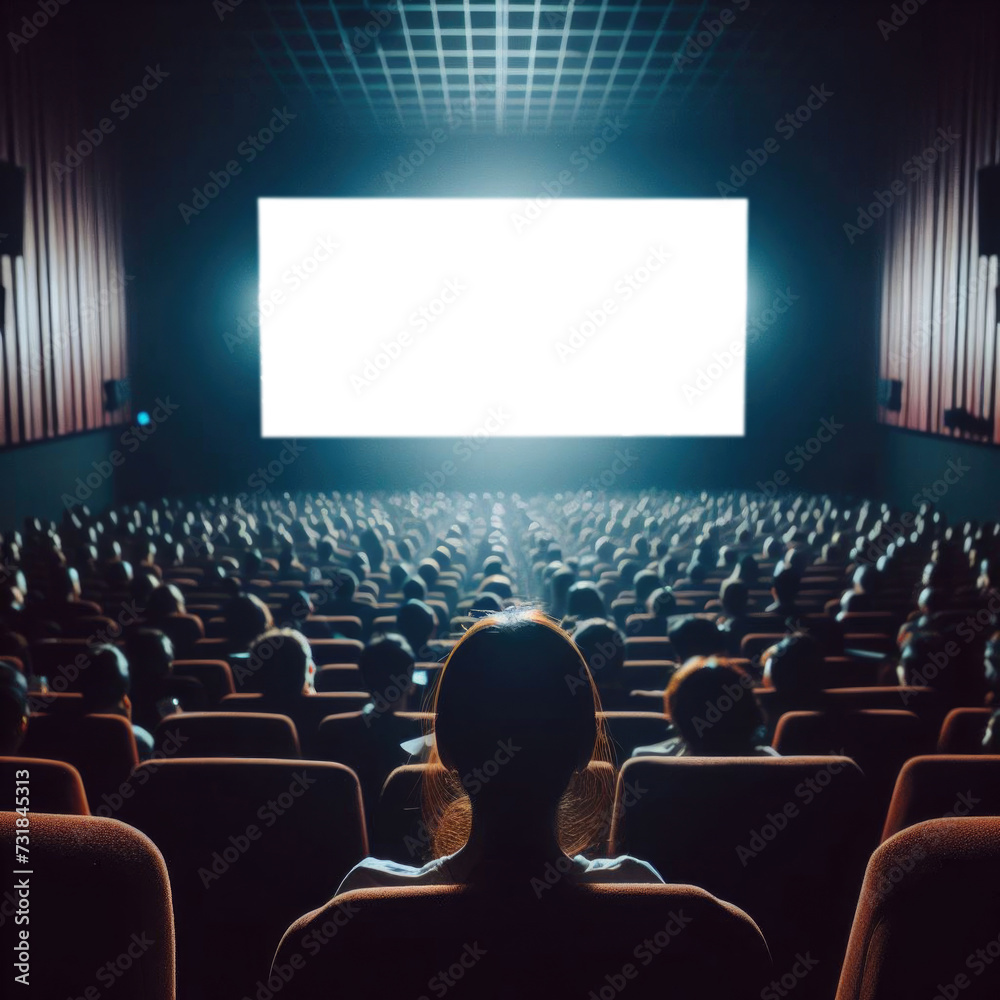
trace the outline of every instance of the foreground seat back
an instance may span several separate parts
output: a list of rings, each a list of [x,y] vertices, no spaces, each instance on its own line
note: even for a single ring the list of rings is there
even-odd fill
[[[357,777],[348,769],[333,763],[215,758],[153,761],[140,765],[119,816],[147,834],[162,851],[170,873],[176,918],[179,994],[191,1000],[255,995],[283,931],[295,917],[329,900],[350,868],[368,852]]]
[[[771,975],[767,949],[759,931],[747,915],[692,886],[638,885],[571,886],[559,881],[550,889],[536,890],[526,872],[518,872],[491,889],[460,886],[434,886],[360,890],[344,894],[289,927],[276,956],[272,974],[285,981],[281,1000],[315,1000],[320,997],[401,997],[444,996],[482,1000],[549,1000],[553,997],[615,997],[622,991],[631,1000],[709,997],[731,1000],[758,1000]],[[317,933],[327,941],[322,948],[315,947]]]
[[[906,763],[899,775],[883,831],[883,840],[910,826],[931,819],[967,816],[1000,816],[1000,756],[970,755],[917,756]]]
[[[94,817],[30,815],[29,876],[9,875],[14,860],[17,813],[0,812],[0,850],[8,861],[4,892],[19,900],[24,887],[30,907],[28,924],[16,924],[13,918],[0,923],[0,937],[5,955],[3,995],[52,998],[112,996],[117,1000],[174,1000],[174,936],[170,888],[162,856],[147,837],[117,820]],[[12,978],[19,972],[13,965],[19,930],[29,930],[29,976],[25,990]]]
[[[91,815],[81,776],[75,768],[63,762],[36,758],[12,757],[0,757],[0,811],[13,811],[18,803],[19,780],[27,780],[30,812],[84,816]]]
[[[877,841],[878,825],[872,811],[866,782],[857,765],[844,757],[756,758],[639,758],[627,761],[619,774],[612,833],[612,854],[627,853],[650,862],[667,882],[696,884],[744,909],[759,925],[770,946],[778,976],[789,973],[800,954],[808,954],[819,963],[797,987],[797,996],[828,997],[835,983],[867,857]]]
[[[994,1000],[1000,993],[1000,818],[933,819],[902,830],[877,848],[868,865],[837,993],[837,1000],[893,1000],[916,997],[974,1000]]]

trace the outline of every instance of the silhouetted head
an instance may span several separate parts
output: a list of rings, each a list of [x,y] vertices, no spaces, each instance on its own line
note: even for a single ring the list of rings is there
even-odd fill
[[[573,773],[590,762],[597,737],[597,693],[578,649],[563,631],[539,612],[514,610],[478,621],[461,638],[449,656],[442,671],[435,701],[437,755],[445,766],[466,776],[493,759],[503,744],[510,759],[483,788],[510,788],[512,784],[535,794],[554,796],[557,801]],[[584,678],[579,686],[566,682],[575,676]]]
[[[273,620],[270,610],[258,596],[250,594],[241,594],[225,604],[223,613],[226,635],[232,645],[240,650],[246,649],[255,638],[273,626]]]
[[[798,573],[788,565],[779,564],[772,579],[772,593],[776,600],[784,604],[793,603],[798,592],[800,578]]]
[[[401,695],[410,689],[415,660],[414,651],[404,636],[398,633],[386,633],[373,636],[362,652],[359,665],[366,688],[370,693],[394,702],[398,698],[389,698],[386,692],[395,687]]]
[[[724,613],[731,618],[739,618],[746,614],[749,600],[749,587],[741,580],[732,578],[723,582],[720,591],[720,599]]]
[[[402,593],[405,601],[425,601],[428,591],[425,581],[419,576],[410,576],[404,582],[402,586]]]
[[[753,681],[745,671],[723,659],[712,657],[700,657],[689,662],[674,673],[664,694],[665,711],[692,752],[697,755],[714,756],[740,755],[751,752],[763,737],[763,721],[753,694]]]
[[[499,596],[491,592],[485,592],[476,595],[473,606],[469,609],[469,614],[474,617],[483,617],[486,615],[504,610],[504,603]]]
[[[13,666],[0,661],[0,756],[11,756],[16,754],[24,738],[30,712],[28,699],[29,695],[27,681],[23,674]]]
[[[182,592],[175,584],[159,584],[152,590],[147,598],[145,616],[152,621],[158,621],[170,615],[184,612],[185,604]]]
[[[89,713],[114,712],[122,708],[130,687],[129,664],[123,652],[112,644],[101,644],[89,647],[88,654],[89,662],[81,669],[76,688],[83,697],[83,709]]]
[[[660,619],[665,619],[676,613],[677,602],[671,587],[660,587],[653,591],[649,596],[646,602],[647,612]]]
[[[804,704],[813,702],[824,686],[824,668],[823,652],[819,644],[811,636],[801,633],[795,633],[784,638],[771,649],[764,662],[764,686],[773,688],[784,697]]]
[[[720,633],[714,622],[708,619],[687,615],[669,629],[668,636],[676,654],[677,662],[684,663],[691,657],[700,656],[707,656],[724,653],[727,638]]]
[[[306,590],[293,590],[282,603],[278,615],[278,621],[285,627],[300,629],[305,621],[315,610],[312,598]]]
[[[588,788],[582,797],[578,780],[573,795],[578,808],[564,797],[572,778],[596,758],[608,760],[608,749],[597,714],[600,705],[595,686],[580,651],[566,633],[538,610],[513,609],[479,621],[457,642],[442,670],[435,701],[435,747],[431,758],[452,772],[452,783],[426,782],[425,815],[437,849],[461,847],[468,834],[471,808],[501,825],[516,824],[528,809],[535,815],[557,813],[560,844],[570,854],[596,839],[601,820],[594,808],[597,789]],[[609,786],[599,790],[606,797]]]
[[[424,647],[433,634],[436,626],[436,616],[434,610],[421,600],[406,600],[396,614],[396,625],[398,632],[404,636],[414,650],[419,650]]]
[[[633,583],[635,594],[635,603],[640,607],[645,606],[646,602],[651,594],[660,587],[660,579],[657,573],[651,570],[643,570],[635,575]]]
[[[625,661],[625,635],[613,622],[602,618],[581,621],[573,632],[572,637],[583,656],[599,688],[617,681]]]
[[[127,631],[125,637],[125,652],[131,674],[135,678],[150,678],[168,676],[175,653],[171,639],[160,630],[147,628],[140,628]]]
[[[587,580],[574,583],[569,589],[567,595],[566,614],[579,620],[593,618],[603,618],[606,613],[603,598],[600,592],[592,581]]]
[[[256,637],[250,646],[248,662],[250,676],[244,684],[244,689],[258,692],[276,701],[293,699],[312,689],[315,670],[309,643],[301,633],[290,628],[269,629]]]
[[[332,577],[332,588],[334,592],[336,600],[346,602],[352,600],[359,584],[359,578],[352,570],[346,569],[339,569]]]

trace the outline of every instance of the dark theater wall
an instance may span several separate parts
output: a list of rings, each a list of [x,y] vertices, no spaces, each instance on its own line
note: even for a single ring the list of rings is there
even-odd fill
[[[69,22],[74,15],[57,4],[52,22],[29,32],[21,25],[20,5],[10,4],[0,17],[5,44],[0,45],[0,158],[26,168],[26,202],[23,256],[10,257],[0,239],[0,280],[6,292],[6,308],[0,319],[4,339],[0,353],[0,448],[110,426],[125,416],[103,412],[103,381],[123,378],[128,374],[125,297],[129,277],[124,266],[121,238],[121,205],[112,155],[108,155],[117,116],[107,107],[95,113],[89,99],[91,50],[76,44]]]

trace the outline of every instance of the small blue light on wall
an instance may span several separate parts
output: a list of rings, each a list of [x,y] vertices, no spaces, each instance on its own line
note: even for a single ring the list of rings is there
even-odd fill
[[[144,411],[140,411],[135,418],[138,425],[144,427],[148,425],[152,422],[151,418],[148,412]]]

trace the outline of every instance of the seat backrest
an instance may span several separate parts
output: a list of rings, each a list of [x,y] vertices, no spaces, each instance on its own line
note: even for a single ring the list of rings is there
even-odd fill
[[[800,996],[828,996],[836,978],[866,860],[877,839],[879,818],[873,815],[866,782],[859,768],[845,757],[639,758],[627,761],[620,772],[614,812],[611,853],[626,853],[650,862],[666,881],[698,885],[746,910],[758,924],[769,943],[778,976],[789,971],[798,953],[810,952],[821,964],[795,989]]]
[[[407,997],[448,996],[453,998],[540,1000],[555,997],[615,997],[622,989],[631,1000],[671,997],[724,997],[728,1000],[758,1000],[771,974],[765,942],[747,915],[691,886],[643,885],[571,885],[557,879],[552,891],[535,890],[530,879],[518,873],[496,887],[434,886],[357,890],[338,897],[290,926],[275,957],[274,972],[299,968],[287,978],[281,1000],[307,1000],[334,995],[345,997]],[[306,957],[303,950],[322,927],[339,929],[313,957]]]
[[[985,730],[993,711],[988,708],[956,708],[949,712],[942,723],[937,746],[938,753],[948,754],[978,754],[983,753],[982,743]]]
[[[332,639],[312,639],[309,643],[316,666],[320,667],[330,664],[358,664],[364,647],[361,641],[353,639]]]
[[[1000,817],[934,819],[907,828],[889,838],[873,854],[867,868],[837,993],[836,1000],[893,1000],[910,997],[986,1000],[1000,996],[1000,855]]]
[[[348,692],[326,692],[298,698],[288,704],[283,704],[280,714],[287,715],[294,722],[303,756],[309,758],[316,756],[315,741],[321,721],[328,716],[358,711],[370,700],[370,695],[363,691]],[[220,711],[231,712],[251,712],[272,711],[262,695],[254,693],[239,693],[225,697],[220,705]]]
[[[209,704],[213,708],[217,707],[224,697],[235,692],[233,677],[229,664],[223,660],[190,660],[173,660],[172,669],[174,674],[195,679],[201,683],[206,692]]]
[[[7,876],[8,900],[25,888],[30,905],[29,925],[6,921],[3,936],[8,963],[17,959],[15,931],[28,930],[28,986],[23,995],[52,998],[104,996],[104,985],[116,1000],[174,1000],[174,935],[170,886],[162,856],[146,836],[116,820],[85,816],[35,815],[30,816],[30,871],[38,874]],[[4,812],[0,814],[0,849],[12,865],[15,858],[15,837],[24,831],[17,826],[18,813]],[[4,988],[4,996],[17,996],[19,985]],[[21,971],[7,963],[5,977],[15,976]]]
[[[672,644],[668,638],[652,637],[638,637],[628,636],[625,641],[625,661],[675,661],[676,657]]]
[[[30,717],[25,739],[20,749],[20,756],[62,761],[75,767],[81,776],[91,808],[96,810],[106,796],[113,796],[121,784],[126,782],[139,761],[137,747],[130,723],[125,718],[115,715],[82,715],[64,713]]]
[[[193,1000],[256,995],[258,979],[267,980],[267,968],[284,928],[299,915],[328,901],[349,869],[368,853],[357,776],[340,764],[299,761],[205,758],[148,762],[139,766],[133,792],[120,809],[121,818],[146,833],[162,851],[171,877],[177,933],[178,995]]]
[[[317,672],[314,679],[314,684],[316,692],[346,692],[361,691],[365,689],[364,679],[359,668],[351,663],[322,666]]]
[[[89,644],[86,638],[71,638],[69,639],[44,639],[33,642],[30,647],[32,666],[32,673],[36,676],[43,676],[49,678],[49,686],[58,693],[72,692],[81,667],[89,662],[88,648]]]
[[[366,806],[370,814],[374,809],[385,781],[395,768],[406,764],[412,755],[401,748],[400,744],[420,737],[433,726],[433,713],[395,713],[363,712],[356,712],[328,716],[320,724],[313,750],[315,759],[335,761],[350,767],[359,777]]]
[[[27,803],[31,813],[49,813],[69,815],[88,816],[90,812],[81,776],[75,768],[63,762],[36,758],[12,757],[0,757],[0,811],[12,811],[23,801],[17,792],[26,785]]]
[[[301,758],[300,746],[294,723],[288,716],[270,713],[191,712],[169,715],[162,719],[154,731],[154,745],[161,750],[168,738],[178,747],[174,755],[180,757],[246,757],[288,759]]]
[[[741,656],[751,659],[757,658],[763,651],[780,642],[784,637],[786,633],[749,633],[743,636],[740,642],[740,650]]]
[[[931,688],[910,686],[878,686],[874,687],[853,687],[831,688],[823,692],[823,703],[832,711],[884,710],[900,710],[913,712],[935,731],[939,728],[945,710],[945,706],[938,692]]]
[[[837,753],[848,756],[858,764],[868,778],[878,808],[884,811],[888,806],[899,770],[909,758],[934,751],[933,730],[911,712],[894,710],[862,710],[850,712],[787,712],[779,719],[772,744],[781,755]]]
[[[665,740],[668,734],[669,720],[664,714],[650,711],[613,711],[601,713],[618,761],[623,763],[637,746],[645,746]]]
[[[1000,816],[1000,755],[937,755],[916,757],[906,763],[899,774],[883,831],[883,841],[905,828],[930,819],[968,816]]]

